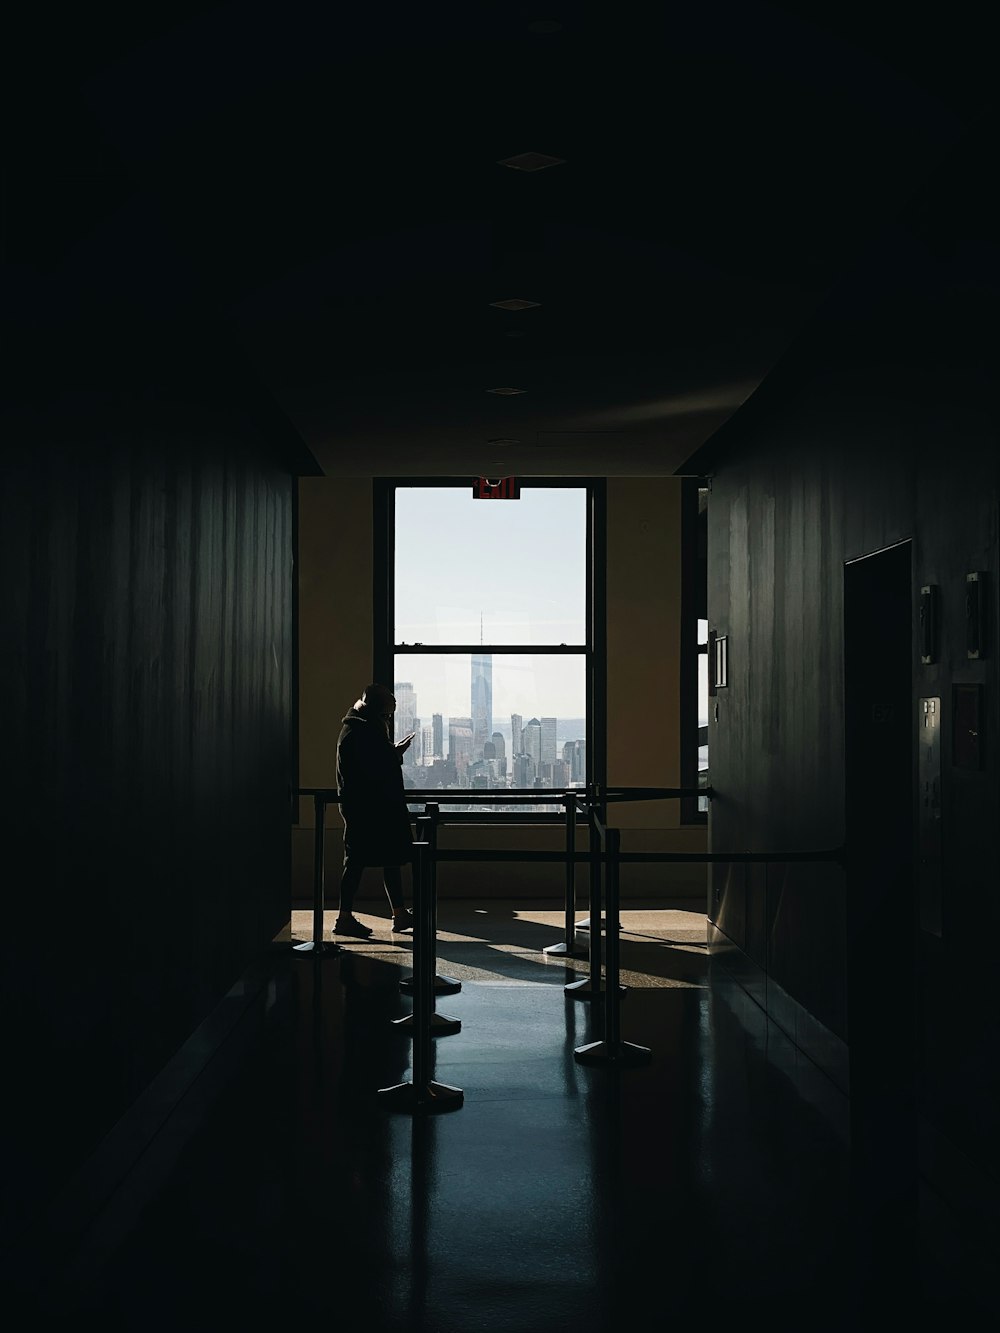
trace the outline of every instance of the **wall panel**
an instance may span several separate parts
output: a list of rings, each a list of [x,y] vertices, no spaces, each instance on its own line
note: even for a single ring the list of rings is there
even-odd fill
[[[201,410],[149,404],[126,409],[92,404],[10,419],[2,498],[5,786],[6,855],[4,978],[14,1090],[8,1101],[24,1154],[11,1195],[25,1208],[39,1204],[61,1171],[89,1149],[288,919],[291,709],[291,476],[246,423]]]

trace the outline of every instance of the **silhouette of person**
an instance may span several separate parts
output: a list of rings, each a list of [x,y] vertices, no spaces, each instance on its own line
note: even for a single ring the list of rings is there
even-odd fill
[[[413,734],[393,743],[393,718],[396,707],[395,696],[386,686],[370,683],[344,718],[337,745],[336,769],[341,815],[344,821],[344,863],[338,913],[333,933],[367,939],[373,930],[353,916],[354,898],[366,866],[382,867],[385,888],[392,910],[392,930],[410,930],[415,922],[404,901],[401,867],[412,862],[412,831],[405,799],[401,767],[404,753],[412,742]]]

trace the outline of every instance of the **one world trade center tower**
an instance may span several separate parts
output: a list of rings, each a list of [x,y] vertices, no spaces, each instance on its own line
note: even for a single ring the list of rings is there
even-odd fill
[[[481,760],[484,756],[484,745],[492,739],[493,727],[492,700],[492,655],[487,652],[473,653],[471,661],[471,712],[473,728],[473,760]]]

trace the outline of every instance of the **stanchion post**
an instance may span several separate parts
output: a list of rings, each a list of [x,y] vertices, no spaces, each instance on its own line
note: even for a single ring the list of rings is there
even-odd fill
[[[437,834],[440,817],[440,806],[435,803],[427,803],[423,814],[417,817],[418,838],[422,837],[430,845],[430,864],[431,888],[434,904],[434,949],[435,957],[434,990],[435,995],[448,995],[460,992],[463,984],[454,976],[437,974],[436,968],[437,898],[436,868],[437,862]],[[399,989],[405,993],[413,993],[415,984],[413,976],[401,978]],[[445,1020],[439,1018],[435,1026],[440,1029],[439,1035],[447,1035],[442,1024]],[[457,1020],[446,1020],[459,1025],[449,1027],[448,1031],[455,1032],[459,1030],[460,1024]]]
[[[332,942],[325,942],[323,938],[325,906],[325,821],[326,799],[324,792],[318,791],[314,793],[314,891],[313,914],[313,939],[293,946],[293,951],[300,954],[331,955],[342,952],[340,946]]]
[[[436,965],[437,912],[436,876],[437,866],[436,856],[437,848],[437,832],[440,815],[440,806],[436,803],[425,803],[423,819],[424,839],[429,844],[429,875],[431,895],[431,911],[433,931],[432,940],[434,947],[434,961]],[[418,817],[418,829],[422,819]]]
[[[619,929],[620,907],[620,829],[606,829],[607,868],[607,969],[604,1014],[604,1039],[576,1048],[574,1055],[578,1062],[585,1064],[628,1066],[643,1064],[651,1059],[651,1049],[621,1039],[620,1007],[621,989],[619,982],[620,966],[620,946]]]
[[[326,801],[322,795],[318,794],[314,798],[315,824],[314,843],[314,900],[313,923],[313,944],[318,949],[323,941],[325,910],[325,823]]]
[[[433,963],[431,954],[433,923],[430,888],[430,845],[418,843],[419,875],[420,890],[416,907],[415,974],[413,1050],[413,1081],[418,1089],[426,1087],[430,1081],[430,1034],[433,1010]]]
[[[427,950],[429,957],[431,1001],[432,1010],[430,1028],[432,1037],[458,1034],[462,1026],[460,1018],[433,1012],[433,997],[438,994],[454,993],[461,989],[461,983],[453,978],[442,978],[436,975],[436,941],[437,919],[435,858],[436,844],[436,821],[440,807],[433,806],[417,817],[417,845],[426,844],[425,890],[430,916]],[[400,989],[414,995],[414,1008],[411,1014],[392,1021],[394,1025],[404,1031],[413,1030],[417,1021],[416,981],[417,961],[414,957],[414,975],[401,981]],[[414,913],[417,923],[413,935],[421,928],[414,896]],[[414,877],[416,881],[416,862],[414,862]]]
[[[461,982],[455,977],[438,973],[436,965],[436,949],[438,918],[437,877],[437,841],[441,810],[439,804],[432,802],[425,805],[425,838],[430,846],[430,878],[433,913],[433,986],[435,995],[459,993],[462,987]]]
[[[433,905],[430,879],[429,844],[417,841],[414,846],[414,979],[413,1080],[378,1090],[378,1096],[386,1109],[414,1113],[436,1113],[459,1108],[463,1103],[464,1095],[461,1089],[434,1081],[431,1077],[431,1028],[433,1012],[433,951],[431,945],[431,932],[433,924]]]
[[[601,973],[601,931],[600,927],[602,906],[602,866],[603,860],[601,840],[598,831],[594,806],[590,804],[588,808],[590,889],[589,977],[567,984],[564,989],[566,993],[578,999],[588,1000],[599,996],[602,990]]]
[[[576,818],[578,793],[566,791],[563,797],[565,807],[566,853],[565,876],[565,912],[564,941],[545,947],[542,951],[551,956],[581,956],[576,943],[575,903],[576,883]]]
[[[605,996],[605,1041],[617,1045],[621,1039],[620,1007],[620,904],[619,899],[620,877],[620,829],[608,828],[606,837],[607,857],[606,886],[606,973]]]
[[[572,954],[575,944],[575,858],[576,836],[576,796],[567,793],[565,797],[566,813],[566,851],[565,941],[566,953]]]

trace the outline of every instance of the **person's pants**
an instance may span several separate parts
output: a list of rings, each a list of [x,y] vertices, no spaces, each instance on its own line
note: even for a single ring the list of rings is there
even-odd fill
[[[340,889],[339,912],[348,916],[352,911],[355,894],[360,884],[365,866],[349,855],[345,857]],[[401,911],[404,907],[401,866],[387,866],[382,868],[384,886],[391,906],[394,912]]]

